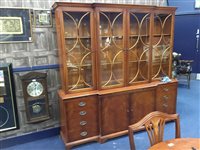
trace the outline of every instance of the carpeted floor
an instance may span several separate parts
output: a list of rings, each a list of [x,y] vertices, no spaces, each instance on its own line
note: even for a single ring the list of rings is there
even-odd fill
[[[177,105],[177,111],[180,115],[181,125],[181,137],[187,137],[200,138],[200,80],[191,80],[191,85],[190,89],[188,89],[184,81],[180,81],[179,84],[178,90]],[[24,144],[17,145],[15,146],[2,149],[0,150],[65,150],[64,145],[62,141],[59,136],[56,136],[40,140],[38,140]],[[109,140],[104,144],[100,144],[96,142],[93,142],[88,144],[84,144],[73,148],[75,150],[128,150],[130,149],[128,136],[124,136]],[[135,134],[135,142],[137,150],[145,150],[149,147],[149,143],[147,133],[145,132],[139,132]],[[174,138],[175,133],[174,130],[174,123],[167,123],[166,125],[164,138],[165,140],[167,139]]]

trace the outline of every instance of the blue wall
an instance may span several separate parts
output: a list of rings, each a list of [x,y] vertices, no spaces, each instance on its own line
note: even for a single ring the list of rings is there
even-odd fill
[[[197,29],[200,29],[200,9],[196,9],[194,8],[195,2],[195,0],[168,0],[168,2],[169,6],[173,6],[177,7],[176,15],[175,20],[174,42],[174,51],[175,51],[182,54],[181,59],[195,60],[194,61],[194,63],[192,65],[193,69],[193,73],[200,73],[200,51],[197,52],[196,47],[196,35]],[[199,42],[199,47],[200,45],[200,40]]]
[[[170,6],[172,6],[177,7],[176,14],[187,14],[196,13],[200,13],[200,9],[195,9],[195,0],[168,0],[169,7]]]

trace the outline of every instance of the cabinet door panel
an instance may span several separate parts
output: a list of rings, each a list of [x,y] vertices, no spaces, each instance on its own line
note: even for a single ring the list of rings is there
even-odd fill
[[[88,12],[63,12],[64,27],[65,49],[66,60],[64,64],[67,68],[67,76],[68,81],[66,84],[68,85],[67,88],[70,91],[87,88],[93,88],[94,85],[93,80],[93,65],[94,53],[92,53],[92,41],[91,20],[92,22],[91,15],[92,14],[89,10]]]
[[[137,122],[141,119],[146,115],[151,112],[155,110],[155,89],[151,88],[153,89],[144,89],[143,91],[133,92],[135,93],[131,94],[130,111],[130,124],[133,124]]]
[[[155,14],[154,19],[153,41],[152,60],[152,79],[158,78],[164,75],[171,76],[171,70],[170,66],[171,64],[171,60],[172,46],[171,48],[172,43],[172,39],[173,37],[171,31],[172,33],[172,15],[170,14]]]
[[[101,99],[101,134],[104,135],[114,133],[120,131],[127,130],[128,124],[129,122],[127,114],[128,108],[128,94],[115,94],[117,95],[103,96]]]
[[[142,81],[146,81],[148,80],[149,66],[149,60],[150,34],[150,14],[148,13],[142,13],[130,12],[129,15],[128,42],[128,80],[129,84],[133,84],[135,82]]]
[[[99,12],[99,26],[98,24],[99,43],[98,48],[99,46],[99,54],[100,74],[100,84],[101,88],[110,88],[114,86],[120,86],[124,85],[124,30],[123,23],[124,21],[123,12]]]

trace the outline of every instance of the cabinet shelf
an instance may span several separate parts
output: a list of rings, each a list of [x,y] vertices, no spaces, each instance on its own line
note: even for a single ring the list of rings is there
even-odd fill
[[[142,34],[143,35],[136,34],[132,34],[134,35],[129,35],[129,37],[138,38],[138,36],[143,37],[150,37],[150,35],[146,35]],[[171,34],[153,34],[154,37],[165,36],[171,36]]]
[[[91,36],[85,36],[77,37],[79,36],[75,37],[65,37],[65,39],[69,39],[73,40],[78,38],[81,39],[91,39]]]
[[[171,36],[171,34],[153,34],[154,37],[167,36]]]
[[[129,35],[129,37],[131,37],[135,38],[133,37],[138,38],[138,36],[143,37],[149,37],[150,35],[145,34],[139,35],[141,34],[132,34],[134,35]]]
[[[74,65],[67,65],[68,68],[72,68],[76,69],[77,67],[77,69],[81,67],[89,67],[93,65],[91,64],[86,64],[82,65],[76,64],[72,64]]]
[[[107,62],[109,63],[105,62],[101,62],[100,66],[101,64],[101,66],[104,65],[113,65],[122,64],[124,62],[117,62],[111,63]]]
[[[111,36],[107,35],[103,36],[105,35],[101,36],[98,36],[103,39],[108,38],[117,38],[122,39],[123,37],[123,35],[114,35],[116,36],[110,35]]]

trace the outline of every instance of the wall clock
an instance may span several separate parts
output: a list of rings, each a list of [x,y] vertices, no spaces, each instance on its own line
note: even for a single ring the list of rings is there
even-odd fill
[[[46,73],[36,72],[30,72],[26,74],[22,76],[21,76],[23,92],[25,104],[26,114],[28,123],[31,123],[38,122],[46,120],[50,118],[49,111],[48,93],[47,90],[47,75]]]

